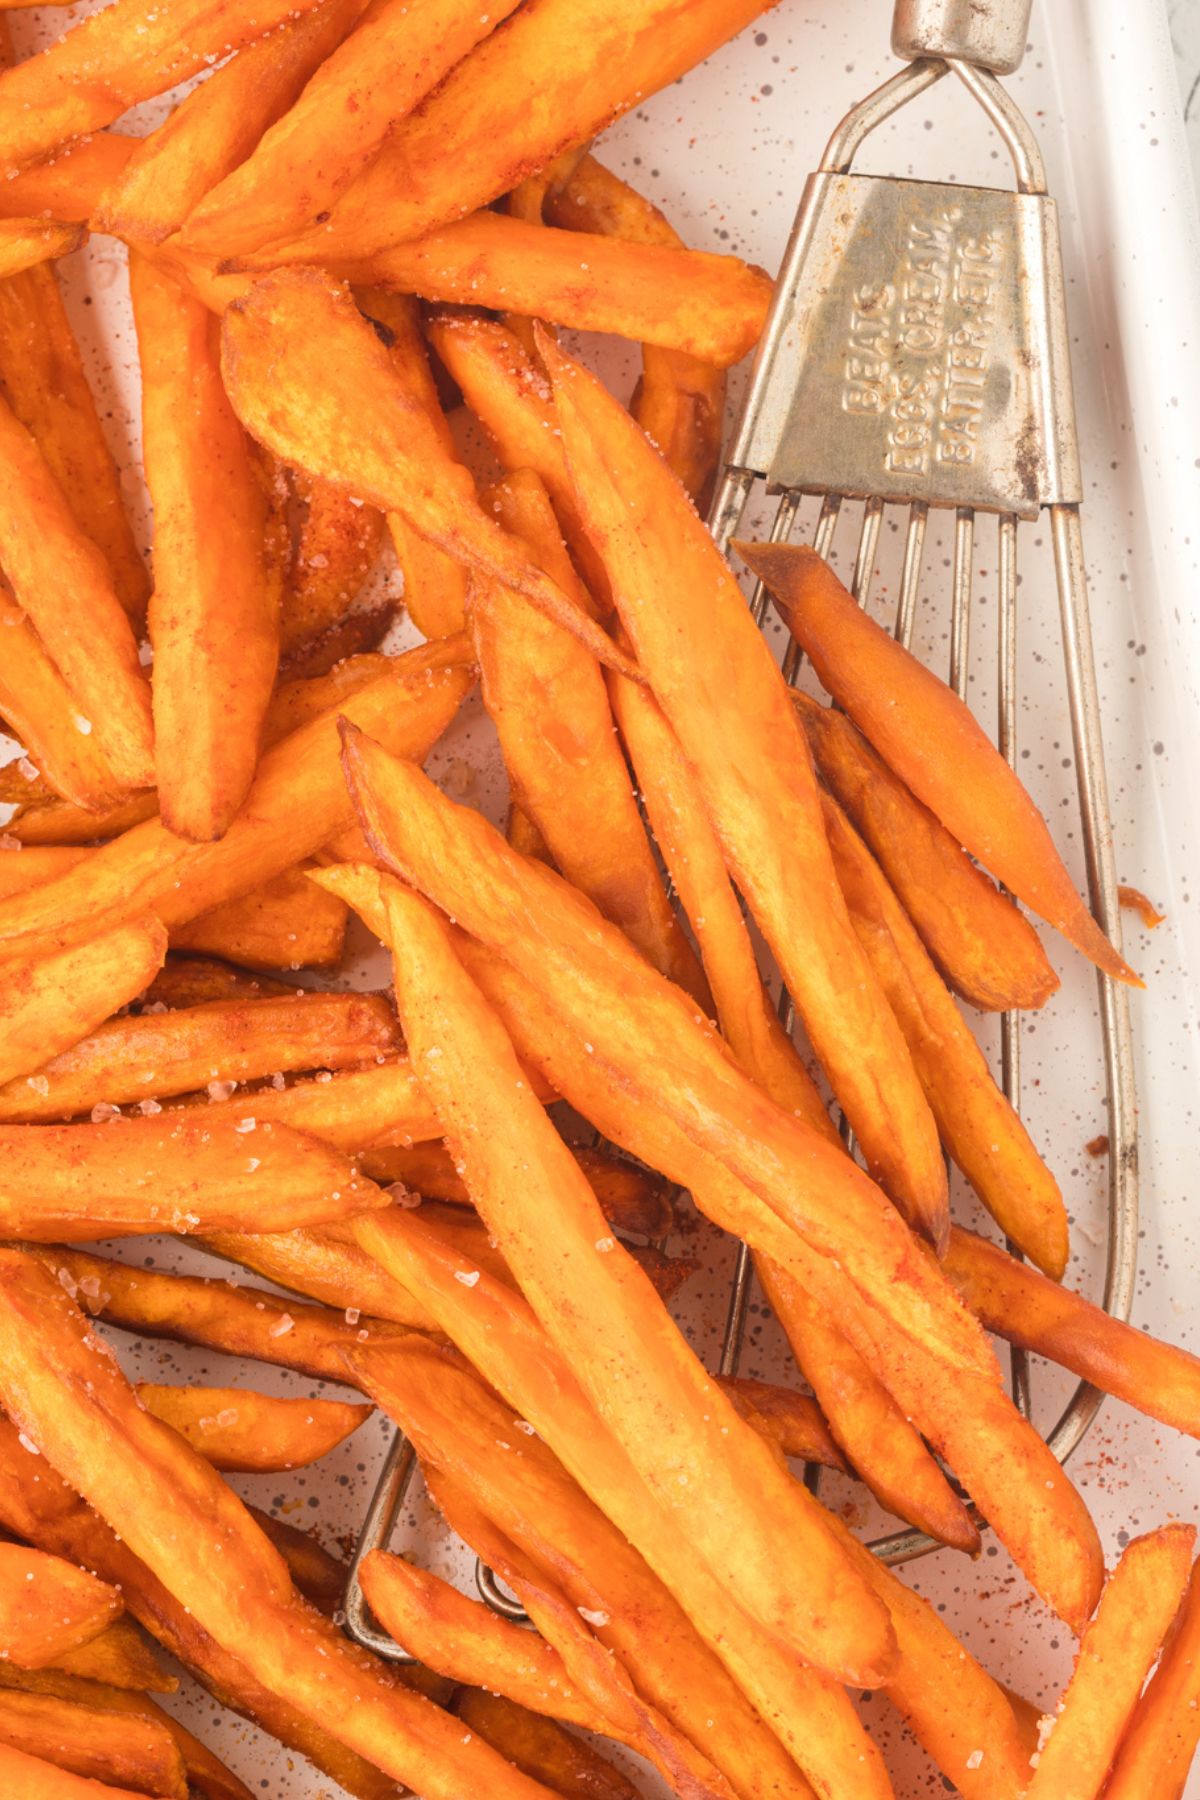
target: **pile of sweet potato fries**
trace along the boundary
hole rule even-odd
[[[847,1690],[881,1690],[965,1800],[1179,1800],[1200,1732],[1200,1589],[1191,1524],[1172,1522],[1130,1544],[1111,1573],[1080,1493],[1006,1393],[989,1333],[1047,1357],[1175,1429],[1200,1437],[1200,1361],[1114,1321],[1067,1285],[1068,1216],[1054,1175],[990,1073],[963,1012],[1051,1005],[1059,981],[1025,908],[1115,980],[1138,981],[1088,913],[1031,798],[958,699],[869,618],[810,550],[741,544],[830,700],[790,691],[700,516],[719,453],[727,371],[760,336],[771,282],[738,258],[686,249],[661,213],[592,155],[594,136],[765,10],[752,0],[157,0],[115,0],[0,75],[0,716],[19,748],[0,780],[0,1474],[0,1783],[7,1800],[248,1799],[249,1789],[150,1697],[176,1686],[149,1644],[357,1797],[637,1800],[602,1740],[631,1749],[682,1800],[886,1800],[891,1777]],[[373,1614],[420,1661],[398,1670],[339,1630],[346,1570],[311,1537],[245,1507],[221,1472],[295,1469],[339,1444],[378,1406],[411,1438],[435,1507],[522,1603],[531,1632],[395,1554],[373,1552],[361,1573]],[[1080,1646],[1073,1679],[1048,1718],[988,1675],[937,1611],[876,1559],[800,1479],[801,1461],[855,1474],[886,1510],[970,1557],[987,1525]],[[127,244],[153,532],[149,578],[52,266],[93,231]],[[747,1243],[806,1390],[707,1374],[667,1308],[694,1265],[662,1246],[688,1207]],[[339,1382],[359,1399],[289,1400],[240,1389],[131,1384],[93,1321]],[[478,683],[512,794],[506,834],[437,788],[421,766]],[[151,1232],[186,1237],[274,1286],[137,1269],[81,1245]],[[615,333],[642,346],[642,376],[628,410],[560,346],[555,327]],[[394,993],[319,991],[288,976],[337,971],[351,913],[391,952]],[[945,1159],[955,1163],[1018,1256],[951,1222]],[[131,107],[210,71],[142,138],[110,129]],[[759,971],[752,924],[795,1002],[803,1048],[784,1030]],[[375,575],[393,553],[419,646],[386,650],[397,607]],[[448,422],[461,408],[479,425],[488,465]]]

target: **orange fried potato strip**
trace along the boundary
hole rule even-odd
[[[90,1780],[132,1787],[138,1792],[174,1800],[188,1800],[188,1780],[183,1758],[169,1731],[159,1723],[127,1712],[86,1708],[50,1695],[0,1690],[0,1743]]]
[[[112,1019],[65,1051],[38,1065],[38,1075],[0,1085],[0,1122],[34,1122],[66,1118],[89,1111],[99,1102],[121,1105],[200,1090],[212,1083],[231,1096],[236,1084],[295,1069],[334,1068],[368,1062],[397,1047],[398,1034],[391,1008],[382,996],[353,993],[298,993],[290,998],[213,1001],[173,1012],[154,1012]],[[247,1097],[240,1105],[247,1118],[254,1117],[254,1101]],[[111,1013],[133,996],[131,992],[106,1009]]]
[[[51,1671],[17,1672],[0,1668],[0,1685],[32,1695],[42,1695],[102,1715],[120,1714],[127,1719],[140,1719],[165,1732],[179,1752],[190,1788],[204,1800],[254,1800],[248,1788],[204,1745],[145,1694],[117,1688],[99,1682]]]
[[[875,1603],[863,1606],[859,1584],[844,1585],[841,1560],[827,1557],[822,1515],[805,1501],[705,1373],[630,1257],[611,1235],[594,1194],[532,1094],[503,1028],[455,957],[445,930],[428,904],[382,878],[399,1005],[407,1041],[483,1218],[552,1340],[581,1372],[582,1384],[658,1501],[671,1514],[686,1509],[692,1547],[719,1579],[736,1587],[748,1612],[772,1636],[848,1679],[876,1684],[889,1656],[887,1633]],[[806,1546],[804,1597],[779,1591],[780,1552],[770,1549],[776,1532]],[[553,1240],[537,1222],[552,1209],[556,1222]]]
[[[338,762],[337,718],[342,714],[387,737],[400,754],[424,756],[450,721],[472,681],[463,643],[451,640],[393,659],[388,673],[298,729],[264,755],[246,805],[225,838],[212,845],[190,844],[174,837],[158,819],[145,820],[54,881],[0,902],[0,956],[37,954],[93,936],[102,929],[152,911],[172,930],[261,885],[320,847],[353,821],[353,809]]]
[[[1064,1288],[975,1234],[955,1226],[943,1267],[948,1277],[988,1330],[1046,1357],[1152,1417],[1194,1437],[1200,1437],[1200,1358],[1181,1348],[1164,1343],[1111,1316],[1077,1292]]]
[[[885,1800],[892,1793],[880,1759],[838,1686],[775,1646],[698,1559],[670,1511],[656,1504],[612,1434],[591,1407],[576,1378],[518,1294],[484,1274],[470,1290],[457,1281],[457,1253],[417,1212],[391,1213],[378,1233],[356,1225],[354,1234],[435,1313],[439,1325],[516,1412],[512,1454],[498,1459],[485,1412],[488,1449],[482,1460],[460,1432],[471,1425],[471,1410],[465,1407],[457,1436],[449,1413],[437,1424],[422,1407],[421,1440],[430,1455],[449,1457],[456,1479],[487,1483],[470,1489],[509,1535],[539,1560],[549,1554],[555,1579],[566,1581],[574,1603],[609,1614],[599,1633],[606,1644],[635,1659],[656,1703],[686,1731],[706,1718],[728,1721],[728,1732],[705,1740],[707,1753],[753,1794],[757,1778],[800,1800],[807,1787],[755,1720],[748,1703],[823,1791],[837,1792],[840,1784],[866,1800]],[[358,1373],[385,1407],[391,1359],[373,1355],[357,1360]],[[547,1453],[522,1442],[517,1420],[532,1425]],[[398,1411],[416,1425],[416,1396],[408,1391]],[[694,1641],[693,1627],[709,1646],[706,1652]]]
[[[585,141],[627,108],[677,78],[765,9],[761,0],[537,0],[467,56],[423,105],[397,126],[374,159],[337,202],[328,223],[316,224],[288,249],[293,260],[302,262],[368,254],[387,245],[407,241],[487,204],[571,145]]]
[[[170,1273],[136,1267],[66,1246],[28,1246],[88,1314],[130,1332],[209,1347],[228,1355],[258,1360],[325,1380],[345,1383],[349,1378],[343,1351],[400,1335],[402,1328],[362,1314],[351,1323],[345,1311],[291,1301],[269,1291],[221,1279]]]
[[[74,138],[108,125],[134,104],[163,92],[296,15],[308,11],[316,0],[265,0],[252,9],[241,0],[166,0],[148,17],[138,0],[118,0],[73,26],[47,48],[0,74],[0,170],[9,175]]]
[[[471,628],[480,665],[482,699],[497,729],[514,800],[536,824],[562,873],[620,927],[656,968],[690,992],[706,1011],[711,1003],[705,978],[670,906],[636,801],[628,769],[618,741],[602,672],[576,638],[531,610],[519,596],[494,583],[476,581],[471,590]],[[525,542],[562,589],[588,611],[592,605],[572,567],[544,487],[534,471],[517,471],[483,496],[502,524]]]
[[[123,788],[109,759],[92,732],[81,730],[79,703],[46,650],[29,619],[0,578],[0,715],[10,733],[19,740],[45,779],[51,804],[55,794],[82,816],[82,828],[90,837],[100,828],[103,813],[117,804]],[[14,791],[19,805],[26,801],[19,787]]]
[[[36,1669],[57,1662],[64,1654],[96,1638],[123,1612],[121,1594],[93,1575],[56,1556],[13,1543],[0,1543],[0,1656],[24,1668]]]
[[[453,1702],[453,1710],[468,1729],[480,1735],[511,1762],[567,1800],[639,1800],[639,1793],[626,1776],[599,1754],[595,1747],[552,1721],[532,1713],[500,1695],[481,1688],[460,1688]]]
[[[300,12],[229,59],[177,106],[162,124],[141,140],[115,180],[105,190],[98,208],[90,216],[93,229],[131,240],[158,243],[173,235],[208,194],[253,153],[263,133],[289,110],[316,69],[332,54],[363,10],[363,0],[322,0],[309,11]]]
[[[1178,1612],[1189,1578],[1196,1529],[1176,1524],[1134,1540],[1123,1553],[1080,1644],[1073,1676],[1051,1721],[1052,1728],[1038,1755],[1036,1769],[1026,1791],[1028,1800],[1098,1800],[1125,1728],[1133,1715],[1147,1675]]]
[[[9,1744],[0,1742],[0,1783],[8,1800],[145,1800],[145,1792],[95,1781],[62,1768]]]
[[[78,730],[94,734],[119,783],[130,788],[148,786],[154,773],[149,688],[140,664],[135,636],[101,549],[83,532],[38,443],[6,402],[0,402],[0,560],[14,593],[78,703]]]
[[[313,653],[314,642],[349,622],[346,617],[377,561],[385,524],[379,510],[359,503],[329,483],[312,480],[301,471],[291,471],[289,484],[303,507],[283,589],[281,608],[281,650],[286,666],[293,667],[297,659]],[[350,617],[368,617],[361,612]]]
[[[85,946],[73,946],[36,961],[13,963],[0,990],[0,1075],[5,1083],[20,1083],[49,1056],[64,1054],[140,993],[161,966],[166,953],[166,934],[159,924],[152,922],[121,927],[102,935]]]
[[[551,374],[567,460],[586,528],[608,571],[617,607],[652,690],[692,767],[736,881],[774,952],[814,1048],[873,1171],[913,1224],[940,1246],[948,1229],[947,1186],[937,1132],[903,1037],[854,933],[826,845],[811,760],[782,678],[734,580],[679,484],[634,421],[594,378],[547,342],[542,350]]]
[[[85,233],[82,226],[62,222],[0,217],[0,280],[14,277],[72,252],[84,242]]]
[[[258,459],[225,394],[219,367],[219,322],[168,275],[135,254],[131,259],[130,280],[142,378],[142,420],[146,476],[154,511],[153,589],[149,609],[157,787],[161,817],[172,833],[199,841],[221,838],[241,806],[253,779],[279,658],[279,581],[267,553],[268,499]]]
[[[143,617],[149,585],[147,572],[124,509],[118,471],[106,439],[53,269],[39,268],[0,284],[0,387],[19,421],[31,432],[80,527],[105,555],[122,604],[136,623]],[[76,165],[85,148],[82,144],[53,166]],[[33,179],[33,173],[3,186],[9,190]],[[46,210],[41,203],[30,210]]]
[[[1157,1668],[1134,1710],[1103,1792],[1106,1800],[1181,1800],[1200,1736],[1200,1581],[1194,1565],[1186,1596],[1166,1642]]]
[[[518,0],[498,0],[483,10],[472,0],[437,0],[415,7],[406,0],[378,0],[341,45],[332,51],[288,110],[270,126],[247,159],[229,173],[198,206],[183,231],[183,243],[203,253],[231,257],[297,234],[328,210],[408,113],[517,7]]]
[[[1045,918],[1086,956],[1113,977],[1142,985],[1088,912],[1031,797],[960,698],[860,608],[824,562],[808,546],[736,545],[742,558],[767,585],[794,635],[809,655],[823,684],[894,771],[964,847],[1039,916]]]
[[[74,1648],[56,1659],[52,1672],[75,1679],[95,1680],[125,1692],[174,1693],[179,1687],[178,1679],[163,1668],[138,1627],[130,1617],[120,1617],[88,1643]],[[91,1567],[91,1561],[86,1556],[82,1559]]]
[[[645,343],[642,354],[642,374],[632,404],[633,413],[702,512],[706,506],[720,451],[726,387],[724,371],[716,364],[681,350]],[[683,241],[656,206],[588,155],[546,196],[545,215],[549,223],[568,229],[608,235],[624,241],[681,248]]]
[[[873,1303],[847,1279],[847,1270],[817,1253],[794,1228],[780,1194],[752,1188],[731,1173],[736,1142],[717,1134],[706,1151],[690,1140],[672,1107],[678,1068],[670,1059],[648,1076],[645,1053],[653,1038],[649,1027],[610,1064],[613,1042],[598,1041],[597,1027],[606,1010],[591,1002],[575,1012],[569,963],[556,967],[552,1006],[511,966],[461,936],[458,951],[521,1047],[524,1057],[610,1140],[691,1190],[702,1212],[795,1276],[845,1334],[907,1415],[950,1463],[1038,1589],[1062,1615],[1080,1628],[1096,1604],[1104,1565],[1097,1533],[1079,1496],[1036,1431],[1018,1413],[1000,1387],[995,1359],[970,1362],[948,1358],[931,1333],[933,1310],[944,1310],[943,1293],[908,1326],[888,1312],[900,1292]],[[628,970],[622,978],[622,1007],[628,1006],[633,990]]]
[[[346,1157],[323,1142],[266,1120],[246,1131],[240,1118],[203,1109],[94,1124],[0,1126],[0,1226],[7,1238],[26,1237],[45,1242],[167,1231],[184,1234],[244,1228],[284,1231],[337,1219],[367,1207],[387,1204],[384,1192],[358,1174]]]
[[[410,243],[398,244],[365,258],[339,258],[334,265],[355,282],[413,293],[433,302],[502,307],[521,315],[549,320],[573,329],[612,333],[722,368],[741,360],[760,337],[771,298],[771,283],[763,272],[733,257],[672,246],[558,230],[486,209]],[[272,267],[274,257],[269,248],[242,260],[237,267]]]
[[[275,1471],[307,1466],[340,1444],[372,1414],[371,1406],[340,1401],[283,1398],[243,1388],[213,1388],[140,1383],[136,1392],[148,1411],[180,1433],[213,1467],[227,1471]]]
[[[79,223],[88,221],[111,183],[117,179],[141,140],[111,131],[100,131],[63,144],[53,155],[28,167],[18,174],[10,174],[0,187],[0,217],[38,216]]]
[[[903,1031],[946,1149],[1005,1233],[1046,1273],[1061,1279],[1069,1253],[1067,1213],[1058,1184],[1035,1147],[1018,1114],[994,1080],[987,1061],[882,870],[831,795],[822,795],[826,831],[839,881],[857,935]]]
[[[219,1232],[204,1235],[201,1246],[215,1255],[241,1264],[275,1283],[352,1316],[356,1312],[390,1323],[425,1330],[437,1329],[432,1314],[353,1240],[312,1229],[273,1233]]]
[[[323,1730],[298,1709],[264,1689],[233,1653],[223,1650],[89,1506],[44,1462],[30,1456],[20,1445],[17,1430],[7,1420],[0,1420],[0,1515],[8,1527],[50,1549],[80,1558],[120,1587],[131,1613],[219,1699],[307,1758],[359,1800],[394,1800],[395,1783]],[[159,1691],[179,1685],[153,1668]],[[215,1787],[216,1800],[227,1800],[227,1788]],[[232,1791],[234,1800],[246,1800],[239,1783]],[[111,1683],[111,1673],[96,1678]]]
[[[200,1626],[236,1652],[263,1687],[311,1715],[349,1748],[364,1753],[386,1773],[434,1800],[460,1800],[463,1792],[486,1792],[500,1800],[544,1800],[544,1792],[474,1738],[464,1743],[460,1727],[427,1701],[399,1684],[380,1663],[359,1652],[299,1596],[280,1557],[221,1478],[176,1435],[144,1411],[112,1358],[97,1351],[81,1315],[45,1270],[16,1250],[0,1253],[0,1389],[7,1412],[154,1572],[160,1573]]]
[[[998,1370],[979,1330],[875,1185],[825,1138],[775,1104],[742,1073],[689,999],[651,968],[584,898],[543,865],[518,857],[482,816],[447,799],[417,768],[395,759],[347,726],[345,755],[349,780],[371,844],[390,866],[417,886],[537,987],[574,1013],[599,1056],[628,1070],[623,1078],[644,1090],[710,1153],[724,1160],[824,1258],[831,1258],[896,1328],[927,1346],[952,1369],[977,1371],[998,1383]],[[536,937],[526,926],[538,919]]]
[[[279,458],[340,486],[388,512],[397,512],[437,547],[473,563],[575,633],[600,660],[634,674],[627,658],[589,617],[578,610],[521,546],[495,524],[478,503],[469,471],[448,454],[426,411],[394,368],[387,349],[358,310],[348,292],[312,269],[279,272],[255,283],[249,293],[228,308],[223,323],[223,368],[232,403],[250,432]]]
[[[996,888],[933,814],[885,764],[844,714],[798,691],[793,695],[818,771],[876,857],[945,980],[963,999],[985,1010],[1042,1007],[1060,985],[1034,928],[1014,904]]]

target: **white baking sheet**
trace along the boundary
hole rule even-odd
[[[1058,0],[1036,9],[1032,48],[1011,89],[1036,123],[1062,210],[1087,498],[1085,519],[1120,877],[1145,889],[1169,914],[1153,937],[1129,925],[1129,953],[1151,986],[1134,1004],[1143,1138],[1143,1240],[1135,1321],[1200,1351],[1196,987],[1200,953],[1193,794],[1200,684],[1196,533],[1200,531],[1200,288],[1195,205],[1161,0]],[[600,154],[662,205],[692,245],[736,251],[775,269],[802,181],[841,112],[889,71],[886,0],[783,0],[757,27],[608,133]],[[1024,1037],[1024,1112],[1062,1180],[1075,1221],[1076,1279],[1094,1291],[1103,1226],[1105,1170],[1083,1147],[1105,1128],[1093,989],[1089,973],[1053,944],[1064,990]],[[973,1569],[946,1551],[909,1571],[994,1674],[1049,1705],[1069,1671],[1071,1645],[993,1542]],[[1111,1402],[1071,1467],[1096,1515],[1110,1554],[1131,1534],[1175,1516],[1197,1516],[1199,1450]],[[1021,598],[1022,772],[1078,864],[1073,770],[1060,671],[1056,598],[1040,529],[1026,530]],[[99,239],[66,264],[73,314],[88,351],[137,516],[146,524],[137,448],[135,370],[120,247]],[[878,134],[863,160],[866,168],[997,183],[1008,178],[1000,145],[948,82]],[[234,1480],[242,1493],[334,1543],[349,1542],[363,1514],[386,1438],[371,1426],[311,1472]],[[266,1800],[331,1797],[331,1785],[186,1683],[169,1705],[196,1726]],[[249,1383],[280,1392],[320,1392],[314,1385],[256,1366],[244,1372],[216,1355],[119,1338],[126,1367],[142,1377]],[[472,715],[438,754],[454,788],[497,814],[504,795],[485,727]],[[986,524],[979,533],[972,695],[981,717],[992,716],[994,547]],[[705,1273],[686,1293],[680,1311],[703,1349],[712,1350],[723,1318],[729,1246],[707,1244]],[[892,1758],[898,1795],[943,1794],[946,1788],[877,1699],[864,1706]],[[946,548],[934,543],[928,552],[920,644],[939,668],[946,661]],[[779,1372],[786,1366],[775,1325],[756,1307],[747,1339],[746,1372]],[[212,1270],[209,1260],[158,1241],[120,1246],[124,1259]],[[442,1567],[446,1553],[419,1499],[400,1539]],[[17,37],[29,48],[62,29],[63,10],[16,17]],[[621,348],[591,346],[617,385],[633,383],[634,357]],[[876,589],[882,606],[895,591],[896,542],[885,532]],[[1040,1414],[1048,1425],[1068,1385],[1039,1369]],[[829,1489],[854,1523],[870,1523],[857,1490]],[[380,966],[363,956],[349,974],[362,981]],[[159,101],[134,117],[138,129],[162,113]]]

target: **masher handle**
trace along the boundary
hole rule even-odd
[[[924,58],[955,59],[979,66],[999,75],[1011,74],[1019,65],[1025,52],[1032,0],[895,0],[892,41],[895,54],[910,61]]]

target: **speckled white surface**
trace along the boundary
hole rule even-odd
[[[1084,511],[1121,878],[1144,888],[1170,915],[1152,938],[1131,926],[1129,954],[1151,982],[1135,1005],[1145,1178],[1137,1322],[1200,1351],[1197,986],[1200,932],[1194,791],[1200,673],[1196,535],[1200,528],[1200,271],[1194,203],[1165,11],[1159,0],[1057,0],[1036,8],[1032,50],[1011,88],[1035,121],[1062,209],[1087,498]],[[886,0],[783,0],[756,28],[609,133],[599,153],[661,204],[690,242],[776,266],[801,182],[842,110],[888,72]],[[1025,1114],[1063,1182],[1075,1221],[1076,1280],[1094,1290],[1103,1216],[1104,1171],[1083,1149],[1104,1127],[1093,990],[1088,974],[1053,945],[1064,991],[1025,1037]],[[1052,1701],[1070,1666],[1070,1644],[993,1543],[973,1568],[945,1552],[909,1572],[993,1671],[1043,1705]],[[1200,1450],[1110,1404],[1073,1466],[1112,1553],[1127,1536],[1172,1516],[1200,1516]],[[1023,532],[1021,769],[1078,864],[1071,755],[1062,689],[1054,588],[1039,527]],[[67,264],[73,313],[90,352],[135,503],[144,519],[136,446],[136,376],[120,255],[102,239]],[[999,145],[962,95],[939,90],[879,134],[866,167],[999,183],[1006,174]],[[385,1435],[371,1426],[314,1470],[289,1477],[234,1478],[247,1498],[344,1542],[363,1515]],[[212,1741],[265,1800],[316,1800],[332,1787],[186,1686],[172,1705]],[[503,803],[501,776],[475,708],[437,758],[455,788],[495,814]],[[986,526],[979,541],[971,697],[982,718],[992,717],[994,546]],[[680,1312],[702,1350],[712,1350],[723,1314],[730,1246],[702,1237],[706,1272],[685,1293]],[[130,1371],[167,1379],[235,1381],[240,1371],[212,1354],[119,1340]],[[947,1792],[877,1699],[864,1705],[887,1747],[901,1797]],[[937,667],[946,663],[946,548],[935,542],[928,552],[919,642]],[[785,1366],[774,1322],[754,1309],[745,1369],[764,1374]],[[159,1243],[123,1245],[123,1258],[211,1269],[203,1257]],[[623,347],[591,346],[618,387],[632,384],[635,358]],[[881,608],[895,592],[897,541],[885,531],[875,592]],[[418,1501],[404,1537],[440,1563],[444,1554]],[[314,1385],[254,1366],[247,1378],[276,1392],[319,1392]],[[1039,1411],[1048,1424],[1067,1384],[1041,1371]],[[18,22],[27,42],[61,27],[60,10]],[[856,1524],[870,1523],[854,1488],[828,1490]],[[368,980],[379,965],[365,950],[349,977]]]

